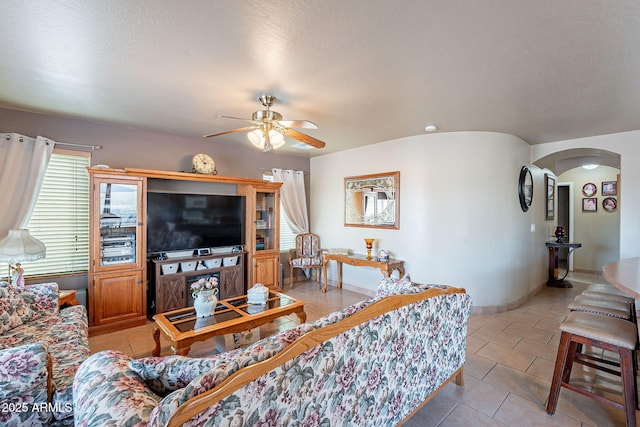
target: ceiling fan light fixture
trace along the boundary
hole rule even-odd
[[[247,133],[247,137],[251,143],[253,145],[257,148],[258,148],[262,149],[264,145],[264,139],[262,135],[262,131],[260,129],[256,129]]]
[[[275,130],[271,130],[269,133],[270,140],[273,147],[275,149],[281,148],[285,143],[284,135],[281,133]]]
[[[265,147],[266,139],[262,129],[255,129],[247,133],[247,137],[253,146],[259,149],[264,149]],[[270,142],[272,149],[276,149],[280,148],[285,144],[284,135],[277,131],[272,128],[269,132],[269,136]]]

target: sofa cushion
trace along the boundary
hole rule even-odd
[[[31,307],[33,314],[29,320],[33,320],[38,317],[46,315],[53,315],[59,313],[58,287],[57,283],[47,283],[30,286],[27,286],[19,291],[20,295],[26,304]]]
[[[400,291],[407,288],[413,287],[414,285],[409,276],[405,276],[400,279],[389,277],[391,278],[383,278],[379,285],[376,293],[376,297],[382,297],[398,293]]]
[[[140,376],[154,393],[164,397],[171,392],[184,387],[188,384],[195,378],[205,372],[223,363],[223,359],[209,358],[192,358],[184,356],[171,356],[167,357],[150,357],[131,360],[129,363],[129,368]]]
[[[0,284],[0,333],[3,333],[29,321],[34,314],[32,309],[25,302],[19,293],[9,286],[3,283],[4,284]]]
[[[0,353],[0,400],[6,400],[11,399],[30,390],[33,384],[41,384],[46,390],[48,372],[47,367],[47,349],[42,343],[34,343],[9,349]]]

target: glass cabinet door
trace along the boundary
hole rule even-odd
[[[99,222],[100,234],[100,252],[99,256],[100,266],[106,266],[130,264],[138,263],[136,249],[139,243],[139,237],[138,216],[139,208],[138,204],[140,187],[137,183],[128,184],[105,182],[99,182],[99,188],[100,218]]]
[[[276,217],[275,212],[275,202],[276,200],[275,193],[271,192],[265,192],[257,191],[256,194],[256,247],[256,251],[275,249],[276,242],[275,235],[276,226],[275,221]]]

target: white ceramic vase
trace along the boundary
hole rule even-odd
[[[218,300],[217,299],[218,290],[219,289],[215,288],[210,290],[204,290],[193,294],[194,300],[194,306],[196,313],[196,317],[208,317],[213,315]]]

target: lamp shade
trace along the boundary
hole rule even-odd
[[[248,132],[247,136],[249,140],[255,147],[260,149],[264,149],[266,140],[263,129],[255,129],[255,130]],[[285,144],[284,135],[281,133],[273,129],[272,128],[269,132],[270,143],[273,149],[277,149],[281,147]]]
[[[10,262],[8,263],[27,261],[34,261],[45,257],[46,253],[46,247],[41,241],[31,236],[29,229],[11,229],[5,238],[0,241],[0,262]]]

